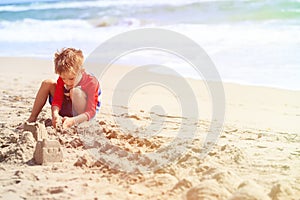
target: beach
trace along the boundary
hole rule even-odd
[[[202,199],[242,199],[273,200],[300,199],[300,128],[299,124],[300,110],[300,50],[299,1],[295,0],[228,0],[224,1],[206,0],[155,0],[149,1],[123,0],[1,0],[0,5],[0,146],[0,199],[183,199],[187,200]],[[93,120],[68,129],[51,127],[51,106],[47,102],[36,123],[24,124],[24,129],[17,129],[29,117],[36,94],[42,81],[46,79],[57,79],[58,75],[54,74],[53,57],[55,52],[68,47],[81,49],[86,61],[83,67],[99,79],[102,90],[101,108]]]
[[[174,96],[152,87],[135,93],[130,102],[119,106],[111,101],[116,90],[113,86],[117,83],[122,74],[129,72],[132,68],[119,66],[111,67],[109,72],[101,78],[103,96],[101,109],[92,123],[66,131],[59,132],[50,126],[46,127],[49,139],[60,141],[64,161],[38,165],[32,160],[36,141],[25,132],[15,129],[28,118],[37,91],[42,80],[57,77],[53,72],[52,60],[26,57],[0,57],[1,66],[0,83],[1,90],[0,133],[1,148],[0,153],[0,199],[170,199],[273,199],[298,199],[300,194],[300,151],[299,147],[300,137],[299,115],[300,111],[300,92],[296,90],[287,90],[268,87],[241,85],[233,83],[223,83],[225,98],[225,115],[221,131],[211,148],[204,157],[201,152],[205,150],[203,144],[211,122],[211,100],[209,94],[205,89],[205,84],[202,80],[187,79],[192,88],[201,88],[196,94],[200,115],[196,122],[192,119],[182,117]],[[183,122],[196,126],[195,136],[186,139],[176,135]],[[51,116],[50,105],[47,103],[37,121],[43,125]],[[154,119],[166,119],[159,132],[154,126],[147,130],[149,134],[145,135],[144,129]],[[166,107],[166,113],[162,114],[150,109],[155,99]],[[118,120],[126,119],[137,126],[135,130],[122,129]],[[153,160],[152,152],[163,156],[167,161],[163,166]],[[181,146],[188,147],[175,159],[169,152],[175,152]],[[164,79],[176,79],[168,74],[160,75]],[[112,107],[120,108],[121,112],[112,112]],[[190,134],[184,130],[180,133]],[[166,149],[160,148],[166,145]]]

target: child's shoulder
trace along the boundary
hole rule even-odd
[[[92,73],[90,73],[85,71],[84,70],[83,75],[87,77],[85,78],[93,79],[97,79],[97,77]]]
[[[98,84],[99,82],[97,78],[98,77],[95,77],[92,73],[84,72],[83,75],[83,82],[88,83]]]

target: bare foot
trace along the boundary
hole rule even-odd
[[[24,128],[25,123],[31,123],[37,121],[35,120],[31,120],[30,119],[26,120],[24,123],[20,123],[17,127],[16,129],[19,130],[23,130]]]

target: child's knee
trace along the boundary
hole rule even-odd
[[[70,97],[72,100],[81,99],[86,99],[86,95],[84,91],[82,90],[80,89],[82,88],[76,87],[74,89],[73,87],[70,91]]]
[[[50,88],[51,86],[55,86],[56,84],[55,80],[51,79],[47,79],[43,81],[42,82],[41,87],[46,87]]]

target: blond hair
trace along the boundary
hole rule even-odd
[[[60,75],[61,74],[65,72],[76,74],[77,73],[82,69],[82,65],[84,60],[84,58],[83,54],[81,50],[77,50],[73,48],[64,48],[56,53],[55,54],[54,60],[55,68],[55,73]]]

